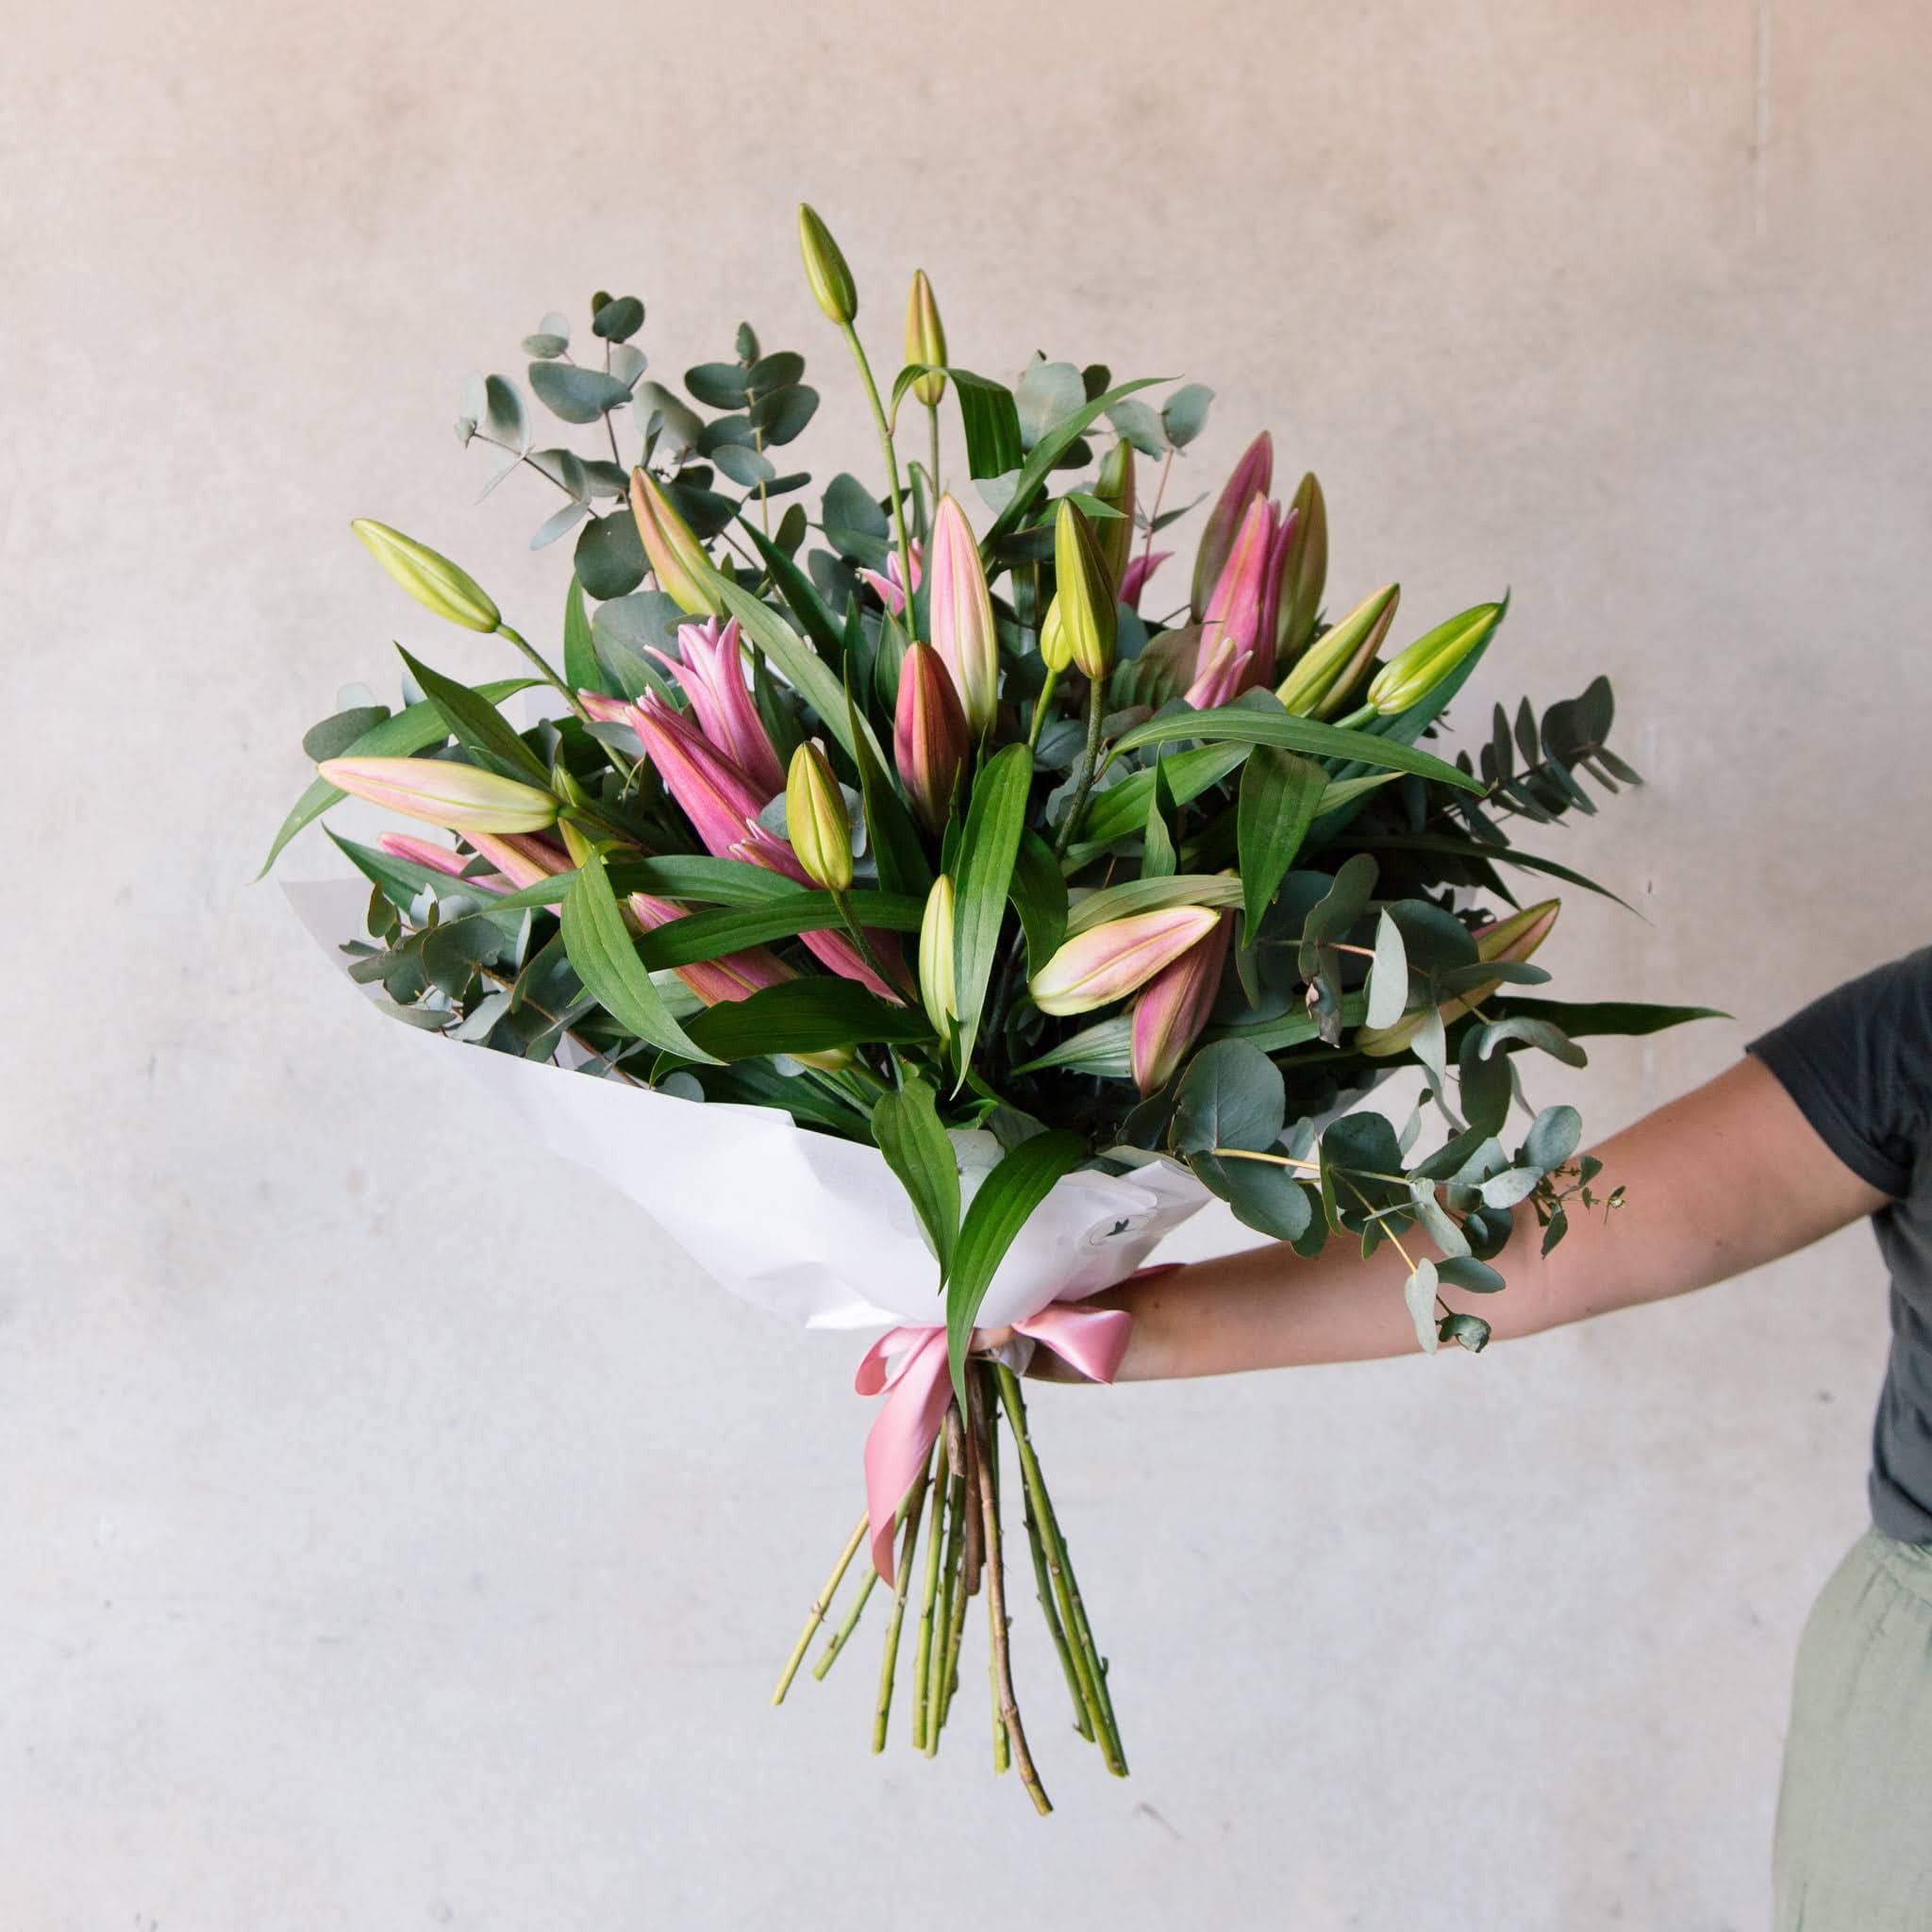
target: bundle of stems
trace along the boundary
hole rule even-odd
[[[966,1413],[952,1403],[927,1464],[897,1508],[898,1554],[874,1708],[873,1750],[886,1748],[905,1623],[916,1574],[920,1591],[912,1653],[909,1731],[913,1748],[934,1757],[958,1689],[969,1598],[984,1594],[988,1616],[992,1751],[995,1772],[1013,1769],[1041,1814],[1053,1808],[1032,1758],[1013,1686],[1000,1495],[1002,1434],[1011,1437],[1021,1478],[1024,1518],[1037,1596],[1068,1688],[1076,1733],[1096,1746],[1112,1775],[1128,1774],[1106,1674],[1031,1435],[1019,1379],[1004,1363],[977,1358],[968,1366]],[[773,1704],[782,1704],[819,1629],[826,1624],[848,1570],[868,1539],[869,1522],[862,1514],[809,1612],[774,1693]],[[821,1682],[847,1645],[879,1579],[869,1560],[841,1621],[833,1627],[811,1674]]]

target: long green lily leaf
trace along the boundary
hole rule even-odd
[[[1020,469],[1013,496],[991,527],[981,544],[982,556],[990,560],[996,546],[1018,526],[1028,508],[1033,492],[1043,483],[1053,467],[1068,447],[1108,409],[1141,390],[1173,380],[1168,377],[1138,378],[1108,391],[1067,417],[1036,444]]]
[[[1068,893],[1065,881],[1049,845],[1030,828],[1022,834],[1009,893],[1022,923],[1029,974],[1038,972],[1061,943],[1068,925]]]
[[[1090,1025],[1013,1071],[1023,1074],[1062,1069],[1099,1076],[1124,1079],[1132,1076],[1132,1019],[1127,1015],[1116,1015]]]
[[[561,934],[570,963],[586,989],[623,1027],[650,1043],[695,1061],[718,1058],[691,1038],[669,1011],[638,954],[621,915],[603,859],[594,854],[575,874],[561,910]]]
[[[1607,898],[1628,910],[1635,910],[1627,901],[1587,875],[1558,862],[1508,846],[1497,845],[1444,834],[1392,834],[1360,838],[1359,843],[1367,850],[1432,854],[1504,864],[1555,877]]]
[[[1110,758],[1155,743],[1190,740],[1274,745],[1311,757],[1334,758],[1374,768],[1411,773],[1478,794],[1485,789],[1479,779],[1441,759],[1396,740],[1249,706],[1237,704],[1203,711],[1185,710],[1150,720],[1123,735],[1113,745]]]
[[[424,700],[379,723],[351,743],[341,755],[345,757],[408,757],[448,740],[450,729],[434,706]],[[257,877],[265,876],[285,846],[301,830],[347,795],[319,777],[308,786],[281,825]],[[494,705],[540,681],[527,676],[494,681],[476,687],[476,693]]]
[[[637,944],[647,966],[657,971],[698,962],[804,932],[843,930],[842,923],[831,893],[802,891],[770,905],[694,912],[648,932]],[[923,901],[904,895],[855,891],[847,899],[854,917],[865,928],[916,932],[923,915]]]
[[[1257,745],[1242,769],[1237,807],[1237,845],[1247,927],[1252,936],[1279,888],[1318,813],[1327,780],[1323,767],[1299,754],[1278,746]]]
[[[487,767],[541,788],[548,784],[548,774],[539,758],[491,704],[471,689],[431,669],[399,644],[397,650],[416,681],[460,744]]]
[[[1495,1017],[1541,1020],[1555,1024],[1571,1037],[1643,1036],[1699,1020],[1733,1018],[1720,1009],[1634,1002],[1568,1002],[1545,999],[1507,997],[1489,1003]]]
[[[974,784],[960,848],[955,883],[955,974],[959,1032],[958,1063],[969,1065],[994,963],[1024,820],[1033,769],[1032,752],[1025,744],[1008,744],[984,765]]]
[[[874,1105],[872,1119],[873,1136],[890,1166],[906,1189],[930,1238],[939,1261],[941,1280],[950,1267],[958,1239],[960,1212],[959,1174],[953,1146],[938,1115],[934,1089],[924,1080],[908,1075],[900,1089],[880,1097]]]
[[[955,1394],[965,1407],[964,1368],[974,1321],[998,1266],[1026,1220],[1058,1182],[1086,1157],[1085,1141],[1078,1134],[1063,1130],[1034,1136],[1008,1152],[983,1183],[964,1216],[947,1279],[946,1301],[949,1360]]]
[[[1111,921],[1181,906],[1233,907],[1242,905],[1243,888],[1241,879],[1226,874],[1179,874],[1137,879],[1086,894],[1071,904],[1066,922],[1066,937],[1071,938]]]
[[[706,1055],[729,1062],[761,1055],[815,1053],[865,1043],[910,1044],[931,1040],[931,1026],[919,1008],[883,1002],[855,982],[830,976],[814,976],[789,981],[758,991],[742,1001],[716,1005],[691,1022],[691,1034]]]
[[[855,758],[859,735],[865,736],[874,756],[885,760],[862,713],[855,720],[845,702],[843,688],[836,675],[782,617],[742,587],[720,575],[715,584],[730,613],[738,618],[744,634],[762,649],[777,672],[796,690],[819,718],[824,729]]]
[[[840,665],[843,657],[843,639],[841,629],[807,574],[749,519],[741,514],[740,523],[751,538],[782,598],[827,665]]]

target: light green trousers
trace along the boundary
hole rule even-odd
[[[1800,1644],[1779,1803],[1774,1861],[1776,1932],[1932,1932],[1932,1547],[1901,1543],[1874,1530],[1856,1543],[1823,1591],[1807,1621]]]

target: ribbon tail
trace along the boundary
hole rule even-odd
[[[1125,1354],[1133,1321],[1128,1311],[1077,1303],[1056,1303],[1013,1324],[1015,1331],[1052,1350],[1091,1381],[1112,1383]]]
[[[943,1421],[950,1393],[945,1330],[926,1330],[890,1386],[865,1442],[864,1466],[872,1558],[880,1578],[890,1586],[894,1582],[895,1517],[899,1505],[922,1473]]]

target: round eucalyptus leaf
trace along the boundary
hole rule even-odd
[[[573,424],[588,424],[630,399],[628,387],[604,372],[554,361],[533,361],[528,368],[529,384],[540,401],[560,419]]]
[[[608,372],[631,391],[648,365],[645,355],[629,342],[614,344],[609,351],[608,360]]]
[[[1214,391],[1202,384],[1189,384],[1174,392],[1162,408],[1161,420],[1168,440],[1176,448],[1185,448],[1204,428]]]
[[[575,570],[587,595],[599,601],[624,596],[638,588],[649,568],[634,519],[627,508],[588,521],[579,536],[575,552]]]
[[[645,381],[635,390],[632,402],[633,417],[640,434],[649,438],[656,425],[664,452],[676,457],[697,448],[704,425],[697,414],[661,384]]]
[[[708,408],[729,410],[742,409],[747,401],[746,371],[737,363],[721,363],[699,364],[688,370],[684,377],[685,386],[690,394]]]
[[[1533,1123],[1524,1144],[1523,1158],[1546,1173],[1553,1172],[1563,1165],[1579,1144],[1582,1129],[1581,1116],[1573,1106],[1555,1106],[1542,1110]]]
[[[738,326],[735,338],[735,352],[741,361],[749,366],[756,363],[761,358],[758,337],[748,323],[741,322]]]
[[[589,512],[588,505],[581,501],[573,501],[564,505],[544,522],[532,536],[529,547],[533,550],[541,549],[556,541],[575,526]]]
[[[747,414],[735,413],[717,417],[704,425],[697,445],[699,454],[711,458],[722,444],[733,443],[747,447],[757,447],[758,436]]]
[[[1276,1240],[1293,1242],[1305,1237],[1317,1214],[1310,1191],[1284,1168],[1274,1163],[1220,1157],[1199,1152],[1191,1157],[1190,1166],[1206,1186],[1228,1203],[1239,1221]]]
[[[575,452],[558,447],[532,453],[529,458],[531,464],[580,502],[587,500],[590,493],[589,480],[584,462]]]
[[[481,422],[488,433],[500,441],[520,452],[528,448],[529,435],[522,395],[514,384],[505,377],[491,374],[484,379],[485,409]]]
[[[776,474],[772,463],[754,448],[738,443],[724,443],[711,453],[718,469],[733,481],[747,489],[772,480]]]
[[[794,352],[775,352],[756,361],[746,376],[746,387],[753,395],[759,396],[795,384],[802,378],[805,368],[804,357]]]
[[[1491,1340],[1491,1326],[1482,1318],[1457,1311],[1443,1318],[1439,1326],[1439,1340],[1444,1343],[1454,1341],[1472,1353],[1480,1353]]]
[[[535,358],[547,359],[561,356],[567,349],[570,338],[570,326],[567,317],[552,311],[543,317],[537,331],[523,339],[522,346],[525,354]]]
[[[752,425],[761,432],[768,445],[782,445],[794,440],[810,422],[820,400],[818,391],[807,385],[796,384],[761,396],[751,406],[750,418]]]
[[[634,296],[623,296],[608,302],[596,311],[592,323],[593,331],[599,338],[617,342],[627,341],[643,325],[645,310],[642,302]]]
[[[596,496],[625,498],[628,491],[628,475],[622,466],[607,460],[584,459],[582,465],[588,488]]]
[[[302,739],[304,755],[316,763],[341,756],[359,738],[390,716],[389,708],[378,705],[365,705],[343,709],[311,726]]]
[[[1172,1143],[1183,1154],[1226,1147],[1256,1151],[1272,1149],[1285,1125],[1285,1098],[1281,1074],[1261,1051],[1246,1042],[1229,1041],[1208,1045],[1194,1056],[1177,1090]]]
[[[1507,1209],[1527,1197],[1536,1190],[1541,1178],[1540,1174],[1534,1168],[1508,1168],[1481,1184],[1480,1192],[1485,1207]]]
[[[737,512],[737,505],[733,500],[712,491],[677,480],[665,484],[665,492],[695,535],[702,541],[715,536],[728,526]]]
[[[1441,1283],[1467,1291],[1486,1293],[1499,1291],[1507,1286],[1505,1277],[1497,1271],[1473,1256],[1458,1256],[1438,1261],[1438,1273]]]
[[[1108,410],[1108,420],[1118,435],[1141,454],[1154,458],[1164,457],[1168,445],[1159,416],[1149,406],[1130,397]]]

